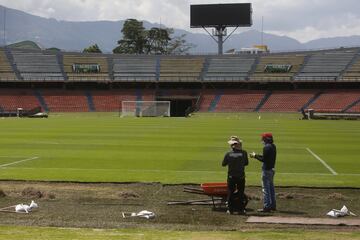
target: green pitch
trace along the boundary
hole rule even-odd
[[[102,115],[95,113],[89,114],[65,114],[53,115],[48,119],[0,119],[0,179],[101,182],[128,182],[132,181],[174,183],[193,183],[226,181],[226,169],[221,167],[222,158],[229,149],[227,142],[229,135],[238,135],[244,142],[244,150],[261,153],[260,133],[265,132],[273,132],[278,149],[278,156],[276,170],[276,184],[286,186],[299,186],[360,187],[360,163],[359,159],[360,133],[360,121],[299,121],[300,114],[261,114],[261,119],[255,114],[197,114],[190,118],[120,118],[114,113]],[[247,185],[260,185],[261,164],[256,160],[251,160],[247,170]]]

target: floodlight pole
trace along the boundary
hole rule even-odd
[[[218,54],[221,55],[223,54],[223,46],[224,40],[223,42],[223,37],[227,35],[226,32],[226,27],[220,26],[218,26],[214,29],[216,29],[215,33],[215,36],[219,37],[218,38],[217,42],[218,44]]]
[[[227,35],[226,26],[218,25],[220,26],[215,27],[215,32],[214,29],[212,35],[204,26],[202,27],[213,39],[218,45],[218,54],[221,55],[223,54],[223,45],[228,38],[238,29],[238,25],[228,36]],[[225,36],[227,36],[227,38],[224,39]],[[218,38],[215,38],[216,37]]]

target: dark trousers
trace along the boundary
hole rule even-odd
[[[244,201],[245,195],[244,197],[245,183],[245,177],[235,176],[228,176],[227,182],[228,186],[228,194],[227,198],[228,204],[228,208],[230,212],[236,211],[240,211],[244,210]]]

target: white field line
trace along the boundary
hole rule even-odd
[[[40,157],[35,157],[37,156],[33,157],[17,161],[10,163],[0,165],[0,169],[1,168],[13,165],[24,162],[34,160],[39,158]]]
[[[138,172],[159,173],[164,172],[164,173],[168,172],[175,173],[197,173],[202,174],[200,173],[207,174],[217,174],[226,175],[226,172],[214,171],[198,171],[188,170],[190,171],[183,170],[185,171],[179,170],[167,170],[145,169],[103,169],[87,168],[89,169],[81,168],[35,168],[23,167],[19,168],[15,167],[14,168],[10,167],[5,169],[13,169],[34,170],[53,170],[57,171],[61,170],[70,171],[94,171],[115,172],[113,171],[129,172],[140,173]],[[333,174],[327,173],[288,173],[276,172],[276,175],[295,175],[312,176],[316,175],[317,176],[333,176]],[[261,171],[259,169],[259,172],[246,172],[247,175],[260,175]],[[346,176],[360,176],[360,174],[348,174],[344,173],[346,174],[339,174],[337,175]]]
[[[323,164],[333,175],[338,175],[338,173],[331,168],[326,162],[313,152],[311,149],[307,148],[306,149],[309,153]]]

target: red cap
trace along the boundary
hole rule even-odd
[[[265,133],[261,134],[262,138],[273,138],[273,137],[272,133]]]

